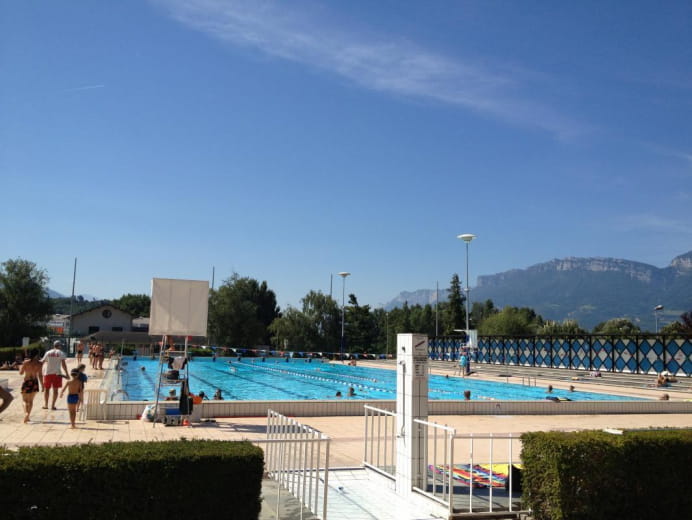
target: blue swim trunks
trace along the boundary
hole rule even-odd
[[[67,403],[70,404],[77,404],[79,401],[79,394],[68,394],[67,399]]]

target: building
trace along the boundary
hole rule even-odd
[[[72,315],[71,328],[70,335],[80,337],[91,335],[100,332],[130,332],[132,329],[133,316],[126,312],[110,304],[106,304],[83,312]]]

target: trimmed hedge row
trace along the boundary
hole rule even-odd
[[[208,516],[225,519],[257,519],[261,508],[260,495],[263,470],[263,451],[248,442],[181,440],[177,441],[93,444],[74,446],[20,448],[16,453],[0,449],[0,509],[3,518],[55,519],[73,517],[83,519],[143,519],[202,518]]]
[[[567,432],[533,432],[522,435],[522,460],[524,467],[522,479],[524,505],[533,509],[535,520],[593,520],[623,518],[630,520],[646,520],[662,516],[668,518],[687,518],[692,510],[692,495],[686,488],[692,461],[692,430],[651,430],[647,431],[626,431],[622,436],[599,431]]]

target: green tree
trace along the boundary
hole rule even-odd
[[[293,350],[313,352],[318,351],[335,351],[340,340],[340,334],[341,312],[337,303],[334,299],[320,291],[311,291],[301,299],[301,310],[291,307],[271,324],[270,329],[273,344],[280,348],[287,345]]]
[[[461,283],[458,274],[455,273],[451,279],[447,305],[445,307],[445,313],[444,334],[448,335],[454,333],[455,329],[464,329],[466,316],[465,313],[464,304],[466,299],[462,292]]]
[[[668,335],[687,334],[692,334],[692,311],[684,312],[680,317],[680,321],[675,321],[665,325],[665,326],[660,329],[660,333]]]
[[[279,309],[276,303],[276,296],[268,287],[266,281],[260,283],[256,280],[248,277],[241,277],[235,272],[231,277],[222,284],[219,289],[211,292],[209,304],[209,329],[211,338],[215,343],[233,346],[246,346],[267,345],[270,340],[269,326],[279,314]]]
[[[539,326],[537,333],[543,335],[561,336],[562,335],[571,335],[586,334],[585,330],[581,328],[576,320],[567,319],[562,322],[559,322],[551,320],[546,321],[540,328]]]
[[[687,311],[680,316],[683,332],[688,334],[692,334],[692,311]]]
[[[49,279],[45,271],[37,267],[35,263],[20,259],[8,260],[0,265],[0,345],[11,346],[21,345],[22,337],[34,337],[46,332],[45,324],[53,311],[52,305],[47,293],[47,284]]]
[[[497,313],[485,319],[479,328],[479,334],[486,335],[502,335],[517,336],[535,334],[539,327],[543,326],[543,319],[532,309],[507,306]]]
[[[594,334],[615,335],[632,335],[641,332],[640,326],[635,325],[631,320],[624,318],[616,318],[600,323],[594,327],[593,332]]]
[[[108,300],[97,300],[91,301],[85,300],[81,294],[73,298],[69,297],[50,298],[53,308],[53,313],[58,314],[75,314],[83,312],[99,306],[108,303]]]
[[[488,299],[484,302],[473,302],[471,307],[470,316],[471,328],[479,328],[485,319],[499,312],[499,311],[494,305],[493,300]]]
[[[375,346],[376,332],[376,323],[369,305],[360,306],[355,295],[350,293],[349,298],[349,305],[346,310],[346,352],[372,352]]]
[[[435,334],[435,318],[433,308],[429,303],[424,306],[418,305],[411,307],[411,332],[425,334],[432,338]]]
[[[281,315],[272,322],[268,328],[271,335],[271,342],[276,348],[281,349],[288,348],[294,350],[312,350],[307,346],[312,344],[313,340],[310,326],[307,316],[300,310],[290,306]]]
[[[112,301],[111,303],[118,308],[130,314],[135,317],[148,317],[150,313],[151,297],[145,294],[130,294],[128,293]]]

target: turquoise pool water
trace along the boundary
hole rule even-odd
[[[218,358],[215,362],[208,358],[197,358],[189,363],[189,381],[191,391],[197,394],[202,390],[210,399],[217,389],[221,389],[223,398],[229,400],[269,400],[273,401],[338,399],[335,392],[340,391],[345,399],[371,399],[396,400],[396,371],[358,366],[354,367],[339,363],[323,363],[319,360],[291,359],[288,363],[283,359],[268,358],[264,363],[260,358],[243,358],[241,362],[234,358]],[[472,400],[544,400],[547,396],[545,387],[532,387],[516,384],[484,381],[476,379],[431,375],[429,379],[429,400],[464,400],[464,390],[470,390]],[[153,400],[159,373],[159,360],[125,358],[121,379],[126,400]],[[554,390],[551,395],[580,401],[589,400],[636,400],[638,399],[608,394]],[[350,386],[354,388],[356,396],[347,397]],[[170,386],[161,389],[161,397],[168,393]]]

